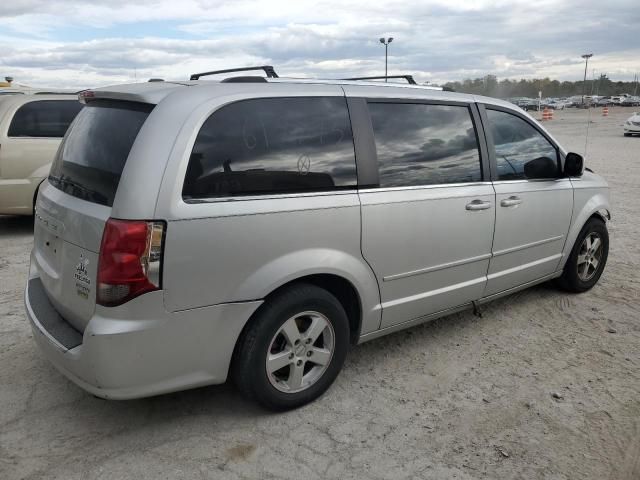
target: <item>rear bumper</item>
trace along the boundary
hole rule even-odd
[[[45,356],[59,371],[83,389],[101,398],[120,399],[139,398],[206,385],[222,383],[226,380],[232,353],[239,334],[246,322],[261,303],[260,301],[225,304],[179,312],[167,312],[163,307],[163,292],[152,292],[141,296],[126,304],[126,308],[98,308],[82,333],[75,330],[62,319],[49,302],[37,276],[29,279],[25,292],[26,312],[34,333],[34,339]]]

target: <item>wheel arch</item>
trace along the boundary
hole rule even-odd
[[[608,197],[605,193],[598,193],[590,198],[583,206],[581,210],[576,214],[568,232],[561,262],[557,270],[563,270],[565,265],[569,257],[579,234],[586,223],[592,218],[596,218],[603,221],[606,225],[611,218],[610,207]]]
[[[349,321],[350,335],[350,344],[357,344],[362,331],[363,326],[364,308],[362,294],[354,284],[354,282],[345,276],[336,273],[318,272],[298,276],[279,283],[268,292],[264,297],[264,306],[274,296],[280,292],[297,284],[310,284],[316,286],[325,290],[332,294],[340,303],[343,307],[347,315]],[[236,342],[243,337],[244,331],[248,329],[262,308],[258,308],[246,322]]]
[[[363,259],[344,251],[324,249],[305,249],[289,253],[265,264],[242,282],[235,290],[233,297],[241,300],[256,299],[264,300],[263,306],[272,297],[282,290],[299,283],[308,283],[327,290],[336,297],[346,311],[349,321],[351,344],[357,344],[362,334],[369,333],[380,328],[381,314],[380,296],[377,281],[373,272]],[[247,319],[235,341],[230,367],[235,364],[238,352],[246,333],[261,311],[262,305]]]
[[[362,327],[362,302],[361,297],[357,289],[353,283],[344,277],[333,273],[319,273],[307,275],[291,280],[275,289],[265,299],[265,303],[271,297],[279,292],[296,284],[306,283],[314,285],[327,291],[337,298],[343,307],[349,320],[350,334],[350,343],[355,345],[358,341]]]
[[[33,197],[32,205],[33,207],[33,212],[35,213],[36,202],[40,187],[41,187],[45,179],[43,178],[38,181],[34,190]]]
[[[41,186],[44,181],[48,176],[52,165],[52,161],[40,166],[29,175],[29,180],[34,187],[33,193],[32,204],[33,211],[35,214],[35,209],[37,198],[38,193]]]
[[[606,224],[610,219],[611,221],[611,214],[609,210],[607,209],[601,209],[592,213],[592,214],[587,220],[587,221],[592,218],[597,218],[601,220]]]
[[[376,278],[372,270],[362,258],[341,250],[322,248],[312,248],[295,251],[271,260],[255,271],[240,284],[232,295],[236,300],[267,299],[277,291],[294,283],[306,281],[326,289],[344,303],[347,314],[352,314],[356,310],[352,304],[355,297],[358,302],[358,335],[376,330],[380,327],[381,313],[380,295]]]
[[[336,297],[345,310],[349,323],[350,336],[349,340],[351,345],[357,344],[361,333],[363,312],[361,296],[354,284],[343,276],[333,273],[313,273],[295,278],[281,284],[266,295],[261,306],[257,308],[244,324],[240,332],[236,338],[229,364],[230,371],[237,367],[238,361],[238,356],[247,332],[254,323],[257,317],[270,298],[282,291],[297,284],[310,284],[326,290]]]

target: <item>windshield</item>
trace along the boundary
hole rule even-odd
[[[78,115],[70,127],[58,151],[49,176],[50,183],[64,192],[84,200],[112,207],[119,182],[130,151],[139,131],[153,107],[152,105],[129,102],[106,100],[96,100],[89,103]]]

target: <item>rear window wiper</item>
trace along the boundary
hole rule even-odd
[[[49,179],[50,179],[64,187],[68,186],[77,191],[81,192],[85,199],[98,202],[103,202],[108,199],[102,194],[94,190],[89,189],[86,187],[68,178],[63,175],[59,177],[54,176],[50,174]]]

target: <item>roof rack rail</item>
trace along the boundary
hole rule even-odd
[[[265,83],[267,82],[266,78],[261,76],[237,76],[233,77],[228,77],[221,80],[221,83],[258,83],[262,82]]]
[[[414,79],[412,75],[391,75],[387,76],[378,76],[360,77],[346,78],[341,80],[366,80],[397,79],[404,79],[409,83],[407,84],[417,85],[417,83]]]
[[[266,66],[246,67],[219,70],[206,72],[193,74],[190,76],[190,80],[199,80],[201,77],[206,76],[225,73],[241,72],[245,71],[262,70],[264,71],[268,78],[279,78],[275,71],[273,66],[265,65]]]
[[[42,91],[37,91],[32,94],[37,95],[74,95],[80,92],[72,91],[48,91],[44,90]]]

